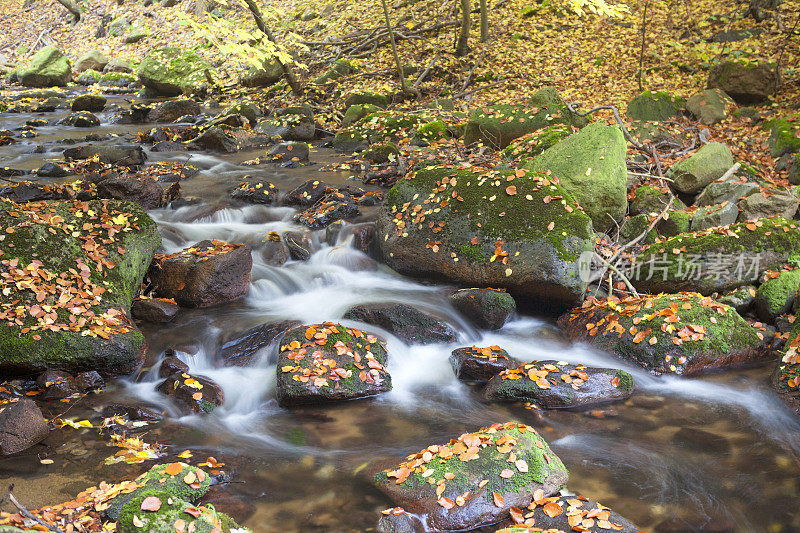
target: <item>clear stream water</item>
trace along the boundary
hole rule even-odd
[[[570,470],[569,488],[611,507],[647,531],[800,532],[800,423],[770,391],[766,383],[770,368],[731,372],[697,379],[652,376],[586,346],[564,342],[550,321],[519,315],[498,332],[479,331],[467,324],[448,304],[446,287],[411,280],[372,263],[346,241],[327,245],[324,230],[315,234],[316,251],[308,262],[291,261],[280,268],[266,265],[255,249],[250,290],[242,300],[215,308],[183,311],[174,322],[164,325],[141,324],[149,345],[148,365],[155,363],[166,348],[192,345],[192,354],[180,353],[193,372],[209,377],[225,389],[225,404],[209,416],[181,416],[156,390],[155,370],[112,381],[102,393],[84,398],[64,416],[90,417],[112,402],[146,404],[165,410],[171,416],[141,433],[146,441],[169,445],[170,454],[192,449],[196,459],[212,455],[236,473],[236,482],[227,486],[228,504],[256,532],[353,532],[374,529],[379,511],[392,505],[353,473],[368,460],[402,456],[490,423],[516,420],[536,426]],[[410,346],[387,334],[394,390],[375,399],[332,406],[285,410],[275,400],[275,362],[268,348],[247,367],[224,367],[213,357],[220,342],[257,324],[291,319],[307,322],[338,321],[353,304],[400,301],[425,309],[451,324],[460,332],[458,343]],[[268,232],[296,229],[291,208],[258,206],[233,208],[226,194],[245,174],[269,180],[285,192],[311,177],[337,185],[362,183],[341,172],[319,172],[320,163],[344,160],[322,148],[311,155],[313,165],[297,169],[245,167],[239,162],[259,155],[258,151],[222,156],[183,153],[150,154],[150,160],[189,160],[203,170],[199,176],[181,183],[184,195],[202,198],[203,204],[150,212],[161,228],[164,250],[171,253],[205,238],[258,245]],[[475,389],[456,380],[447,360],[453,348],[472,345],[500,345],[519,360],[555,359],[592,365],[624,367],[635,376],[637,391],[631,399],[592,411],[531,411],[518,405],[488,405],[480,402]],[[63,429],[20,457],[0,458],[0,486],[16,483],[15,494],[31,508],[64,501],[103,479],[114,481],[140,473],[150,465],[104,465],[102,460],[115,452],[96,431]],[[33,170],[48,158],[58,159],[66,138],[80,139],[90,131],[51,125],[37,129],[39,137],[0,149],[0,165]],[[151,126],[108,125],[112,113],[100,113],[103,124],[90,132],[128,137]],[[14,129],[39,115],[0,115],[0,128]],[[67,114],[59,112],[40,115],[52,121]],[[55,461],[51,466],[38,461],[45,456]],[[127,105],[123,98],[114,97],[111,102]],[[39,144],[45,153],[30,153]],[[375,214],[365,210],[363,221]]]

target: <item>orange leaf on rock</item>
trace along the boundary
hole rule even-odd
[[[517,194],[517,190],[515,186],[513,185],[511,185],[506,188],[506,193],[511,196],[515,195]]]
[[[503,507],[504,505],[504,498],[499,493],[495,492],[492,493],[494,504],[498,507]]]
[[[182,466],[178,463],[173,463],[169,465],[168,465],[164,472],[168,475],[173,476],[174,476],[178,474],[182,471]]]
[[[511,478],[514,474],[515,473],[511,470],[509,469],[505,469],[501,471],[500,476],[502,478],[506,479]]]
[[[552,518],[561,514],[564,510],[556,503],[552,502],[548,502],[543,506],[543,510],[548,516]]]
[[[154,496],[150,496],[145,498],[142,502],[140,508],[144,511],[149,511],[153,512],[158,511],[161,507],[162,503],[159,498]]]

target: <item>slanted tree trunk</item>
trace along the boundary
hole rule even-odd
[[[72,14],[74,18],[74,22],[76,23],[80,21],[82,16],[80,9],[76,3],[72,0],[56,0],[61,4]]]
[[[266,25],[260,10],[255,0],[243,0],[251,12],[260,31],[272,42],[277,44],[277,41],[270,29]],[[282,69],[287,82],[295,95],[300,96],[302,93],[302,88],[295,75],[290,65],[278,58],[276,58]]]
[[[401,85],[402,91],[409,94],[415,94],[412,90],[407,87],[404,71],[398,52],[394,36],[394,31],[391,22],[387,2],[386,0],[382,0],[382,5],[384,13],[386,26],[389,33],[390,41]]]
[[[481,32],[481,42],[486,42],[489,37],[489,19],[488,0],[480,0]]]
[[[462,57],[468,54],[469,50],[469,45],[468,43],[471,26],[471,11],[470,0],[460,0],[461,22],[459,35],[455,50],[457,56]]]

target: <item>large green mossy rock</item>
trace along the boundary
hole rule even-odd
[[[656,215],[662,212],[668,206],[671,194],[667,187],[662,188],[652,184],[646,184],[636,188],[633,193],[633,197],[629,203],[629,214],[633,216],[641,214]],[[679,198],[674,198],[671,211],[676,210],[680,211],[688,208]]]
[[[768,142],[770,149],[770,155],[777,158],[785,154],[795,153],[800,152],[800,125],[788,121],[783,119],[776,119],[766,122],[764,127],[770,131]]]
[[[523,162],[522,166],[537,172],[544,172],[558,177],[563,188],[569,191],[592,219],[595,228],[602,230],[608,229],[625,216],[627,209],[627,192],[626,143],[621,129],[617,126],[609,126],[599,123],[593,123],[575,134],[567,137],[532,160]]]
[[[279,404],[286,407],[309,404],[323,404],[367,397],[391,390],[391,378],[385,367],[388,358],[385,343],[373,335],[354,328],[348,328],[339,324],[325,323],[298,326],[286,332],[281,340],[277,366],[277,399]]]
[[[691,156],[671,166],[664,176],[672,181],[674,190],[682,193],[695,194],[703,190],[708,184],[721,177],[733,166],[733,156],[727,145],[717,142],[713,142],[705,145]]]
[[[568,481],[567,469],[534,428],[522,424],[508,423],[494,425],[476,432],[464,434],[446,444],[429,446],[396,466],[378,473],[372,477],[372,482],[398,506],[424,520],[425,531],[452,531],[471,530],[509,518],[511,508],[524,508],[532,502],[534,493],[540,491],[546,496],[554,494]]]
[[[758,280],[764,271],[776,268],[785,263],[792,254],[800,253],[800,230],[795,222],[779,217],[771,217],[690,233],[684,233],[649,246],[636,257],[628,276],[639,291],[655,294],[662,292],[691,291],[706,294],[725,292]]]
[[[210,85],[205,72],[212,70],[206,61],[194,52],[173,47],[165,47],[150,51],[140,65],[137,71],[138,78],[144,86],[158,95],[167,96],[177,96],[184,93],[188,94],[199,90]]]
[[[547,87],[538,91],[525,104],[500,104],[476,110],[470,117],[465,129],[464,142],[468,146],[481,142],[485,145],[497,149],[506,148],[514,139],[554,124],[567,124],[579,127],[585,126],[588,120],[569,111],[561,98],[553,87]]]
[[[141,282],[161,241],[155,223],[138,205],[126,202],[94,200],[89,202],[69,201],[20,204],[0,200],[0,221],[4,238],[0,242],[0,250],[5,282],[0,300],[0,371],[13,374],[36,374],[48,368],[56,368],[72,372],[94,370],[107,375],[127,374],[138,368],[143,347],[143,336],[128,318],[131,305]]]
[[[478,167],[468,169],[447,165],[425,167],[399,181],[388,194],[377,221],[378,242],[386,263],[399,272],[416,277],[435,278],[461,286],[505,288],[524,306],[534,306],[543,311],[560,311],[581,301],[587,282],[581,277],[580,262],[582,253],[594,250],[594,235],[591,220],[555,178],[523,170],[491,170]]]
[[[759,286],[754,301],[755,309],[761,319],[771,323],[779,316],[790,311],[800,288],[800,270],[789,270],[778,273],[777,277],[771,277]]]
[[[368,92],[359,92],[357,93],[352,93],[345,98],[344,108],[347,109],[355,105],[369,105],[381,108],[386,108],[390,102],[389,96],[380,93]]]
[[[656,92],[647,90],[638,95],[631,100],[628,105],[627,114],[632,120],[649,122],[664,121],[673,119],[680,114],[681,109],[685,103],[684,99],[675,97],[665,92]]]
[[[627,298],[620,301],[588,300],[581,308],[577,308],[559,318],[558,324],[569,337],[589,343],[595,347],[634,363],[656,373],[672,373],[691,375],[727,368],[749,365],[768,356],[770,352],[761,333],[745,321],[733,308],[696,293],[682,293]]]
[[[556,124],[525,135],[514,140],[500,153],[501,157],[511,159],[532,158],[552,147],[565,138],[573,134],[576,128],[568,124]]]
[[[40,87],[63,86],[67,85],[71,80],[72,72],[69,60],[60,50],[52,46],[49,46],[42,49],[33,56],[28,66],[20,72],[19,77],[22,85],[28,87]]]
[[[772,387],[778,395],[796,414],[800,415],[800,355],[797,353],[800,348],[800,320],[794,322],[794,324],[787,340],[785,349],[780,355],[776,368],[772,375],[770,380]]]

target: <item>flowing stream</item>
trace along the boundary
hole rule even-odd
[[[647,531],[800,532],[800,423],[770,391],[765,380],[771,368],[731,372],[699,379],[655,377],[586,346],[564,342],[550,320],[518,315],[498,332],[477,331],[449,306],[447,287],[404,278],[355,250],[346,237],[328,245],[324,229],[314,234],[315,252],[307,262],[291,261],[279,268],[265,264],[257,248],[268,232],[297,229],[291,208],[261,206],[233,207],[226,193],[247,174],[271,181],[284,193],[311,177],[335,185],[362,185],[343,172],[319,172],[321,163],[342,162],[343,158],[320,148],[311,154],[313,165],[295,169],[244,167],[240,162],[259,155],[258,150],[225,156],[151,153],[150,160],[189,160],[203,170],[199,176],[181,183],[184,195],[199,197],[202,203],[151,212],[163,236],[163,252],[173,252],[207,238],[254,245],[252,279],[247,297],[231,304],[200,310],[184,310],[173,323],[162,325],[141,324],[149,346],[148,367],[140,375],[111,381],[102,393],[89,396],[69,411],[69,416],[89,417],[110,403],[146,404],[168,412],[168,418],[140,433],[146,441],[168,445],[170,454],[190,449],[197,459],[212,455],[237,474],[224,493],[247,525],[257,532],[353,532],[374,529],[379,511],[392,505],[356,474],[371,459],[405,456],[427,446],[492,423],[515,420],[536,426],[570,470],[570,489],[609,506]],[[460,333],[457,344],[408,345],[372,326],[359,325],[387,336],[394,390],[377,398],[329,406],[286,410],[275,402],[275,358],[273,349],[265,349],[246,367],[225,367],[215,356],[219,344],[254,325],[291,319],[305,322],[338,321],[352,305],[375,302],[403,302],[425,310],[450,323]],[[447,358],[455,347],[475,345],[499,345],[520,360],[550,359],[626,368],[636,379],[637,391],[631,399],[590,411],[535,411],[519,405],[483,404],[474,388],[456,380]],[[55,431],[45,443],[53,465],[41,465],[42,447],[18,457],[0,459],[0,484],[16,483],[15,493],[32,507],[69,500],[85,487],[138,474],[152,464],[106,466],[102,460],[115,452],[94,429]],[[226,403],[209,416],[183,416],[156,390],[157,361],[166,348],[174,348],[194,373],[209,377],[224,389]],[[105,124],[90,131],[60,126],[37,127],[38,137],[0,150],[0,166],[35,170],[46,159],[59,157],[65,138],[81,139],[88,133],[126,137],[152,127],[110,125],[111,112],[98,115]],[[0,115],[0,128],[14,129],[33,118],[61,119],[64,111],[43,115]],[[367,208],[359,220],[370,220],[375,210]],[[109,101],[124,104],[119,96]]]

